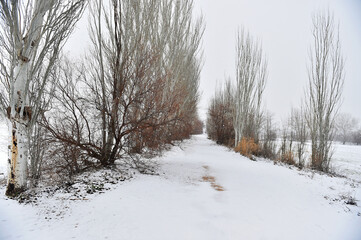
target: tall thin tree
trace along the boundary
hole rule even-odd
[[[344,61],[342,54],[339,36],[339,28],[335,23],[333,14],[326,12],[319,12],[314,15],[312,19],[313,25],[313,44],[310,53],[310,64],[308,68],[308,88],[306,92],[306,98],[307,122],[309,127],[312,144],[311,164],[312,168],[323,171],[329,172],[331,156],[331,146],[334,134],[335,119],[340,105],[345,76]]]
[[[237,84],[236,82],[235,101],[234,123],[235,137],[235,146],[241,141],[242,137],[253,138],[257,141],[261,123],[261,118],[262,110],[261,112],[262,96],[265,88],[267,75],[267,62],[263,53],[262,48],[258,41],[251,37],[249,33],[243,29],[238,33],[236,51],[236,76]]]

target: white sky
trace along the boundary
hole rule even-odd
[[[227,76],[235,80],[235,41],[237,28],[243,26],[255,37],[259,38],[262,42],[264,51],[268,58],[268,80],[265,92],[264,101],[266,109],[275,114],[276,120],[280,120],[286,118],[290,111],[291,107],[298,107],[303,97],[304,90],[307,85],[307,73],[308,53],[311,41],[311,17],[313,12],[329,8],[334,14],[335,20],[340,22],[340,34],[343,51],[346,58],[346,75],[343,104],[341,110],[361,119],[361,0],[195,0],[195,14],[203,14],[206,25],[203,41],[204,59],[204,66],[202,71],[200,89],[202,96],[199,108],[201,117],[205,119],[208,103],[218,85],[218,88]],[[77,24],[77,29],[67,44],[67,48],[76,53],[81,53],[86,49],[87,27],[87,15]]]
[[[269,75],[265,93],[264,103],[269,111],[273,112],[278,120],[285,118],[289,114],[291,107],[298,107],[304,94],[304,90],[307,85],[307,69],[308,53],[311,41],[311,17],[313,12],[329,8],[334,13],[336,21],[340,21],[340,35],[346,61],[346,75],[344,93],[344,99],[341,111],[350,113],[356,117],[361,118],[361,1],[357,0],[327,0],[221,0],[195,0],[196,10],[202,12],[206,23],[206,29],[203,42],[204,54],[204,66],[201,78],[201,90],[203,94],[200,106],[200,113],[204,116],[210,99],[214,93],[216,87],[229,75],[235,81],[235,40],[237,28],[243,26],[255,37],[259,38],[262,42],[264,50],[268,58],[268,69]]]

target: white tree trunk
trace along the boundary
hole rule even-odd
[[[26,135],[26,127],[21,123],[15,122],[17,121],[12,121],[10,128],[11,140],[11,146],[9,154],[8,181],[7,188],[7,192],[12,192],[15,194],[21,191],[26,188],[27,184],[27,167],[28,151],[28,147]]]
[[[26,82],[28,77],[28,63],[25,61],[19,61],[19,65],[15,68],[16,79],[14,83],[12,98],[10,104],[10,113],[9,117],[10,121],[10,125],[9,129],[10,133],[10,143],[8,167],[8,180],[6,194],[9,195],[16,195],[26,189],[27,185],[27,170],[29,146],[28,145],[28,126],[31,116],[31,112],[27,98],[25,95]]]

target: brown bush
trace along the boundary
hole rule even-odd
[[[280,155],[277,160],[280,162],[285,163],[291,165],[296,165],[296,163],[294,155],[294,153],[290,150],[284,153],[280,154]]]
[[[232,87],[231,82],[228,80],[225,85],[224,88],[217,91],[210,104],[207,115],[206,128],[207,134],[209,138],[215,141],[219,144],[230,146],[234,146],[234,141],[235,135],[233,123],[234,101],[233,102]]]
[[[204,124],[199,118],[197,118],[193,121],[192,126],[192,130],[191,134],[196,135],[203,134],[203,130]]]
[[[252,159],[252,155],[257,155],[257,154],[259,150],[259,145],[256,143],[255,143],[253,138],[247,138],[243,137],[241,141],[241,143],[240,141],[235,149],[235,151],[240,153],[240,154],[249,158]]]

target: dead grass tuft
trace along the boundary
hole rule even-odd
[[[204,176],[202,177],[203,181],[213,183],[211,182],[215,182],[215,177],[211,176]]]
[[[215,183],[211,183],[211,186],[217,191],[224,191],[224,190],[223,186],[219,185]]]
[[[259,148],[258,144],[255,143],[253,138],[245,138],[243,137],[234,150],[242,155],[252,159],[252,155],[256,155],[259,150]]]
[[[220,185],[216,183],[216,181],[215,177],[208,175],[204,176],[202,178],[204,182],[208,182],[210,183],[212,188],[213,188],[217,191],[224,191],[224,190],[223,186]]]

